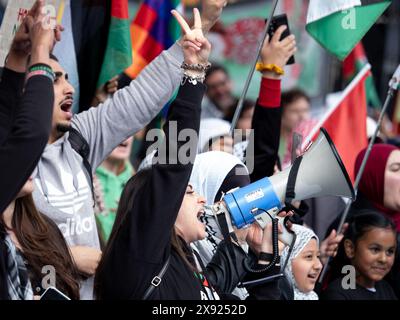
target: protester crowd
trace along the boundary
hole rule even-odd
[[[337,211],[323,237],[306,218],[307,214],[320,214],[302,201],[278,213],[286,225],[269,223],[262,229],[256,222],[247,228],[230,230],[228,235],[208,210],[231,190],[244,187],[265,177],[269,177],[290,166],[293,160],[292,135],[311,123],[310,98],[299,89],[282,92],[282,70],[297,50],[295,36],[280,39],[286,27],[280,27],[271,39],[264,41],[260,57],[262,75],[257,101],[246,100],[236,126],[241,134],[232,136],[230,128],[238,100],[228,73],[222,66],[208,63],[212,48],[207,38],[208,31],[219,18],[226,0],[204,0],[201,14],[194,8],[192,26],[176,11],[171,12],[183,30],[182,38],[151,62],[136,78],[122,87],[116,76],[97,91],[86,111],[74,114],[73,109],[75,89],[53,51],[55,45],[66,34],[61,24],[52,29],[43,27],[42,0],[37,0],[16,33],[1,76],[0,91],[0,300],[37,300],[48,289],[43,281],[48,265],[54,272],[53,286],[71,299],[199,300],[240,299],[273,300],[397,300],[400,295],[400,261],[398,245],[400,226],[400,150],[382,140],[374,145],[359,186],[359,190],[343,228],[337,231],[342,211]],[[171,103],[161,132],[153,133],[151,124],[170,99]],[[150,137],[155,143],[139,158],[140,166],[130,161],[131,154]],[[273,241],[273,234],[281,235],[286,227],[295,236],[292,244]],[[366,150],[361,150],[355,164],[355,172],[359,170]],[[329,268],[322,282],[318,280],[324,266]]]

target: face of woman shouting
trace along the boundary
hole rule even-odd
[[[200,217],[204,214],[204,206],[206,202],[205,198],[197,194],[193,189],[191,185],[188,185],[175,223],[175,227],[177,234],[183,238],[188,244],[194,241],[200,240],[206,237],[205,225],[200,221]]]

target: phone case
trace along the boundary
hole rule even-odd
[[[291,35],[291,33],[289,27],[288,19],[286,14],[282,14],[280,15],[274,16],[269,27],[268,33],[269,35],[269,39],[271,40],[275,32],[280,26],[285,25],[287,26],[287,28],[283,33],[280,40],[281,40]],[[287,65],[290,65],[295,63],[295,57],[293,56],[288,60]]]

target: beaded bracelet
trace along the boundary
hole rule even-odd
[[[201,64],[200,63],[196,64],[188,64],[185,62],[183,62],[181,66],[181,68],[185,70],[202,71],[206,71],[211,67],[211,63]]]
[[[41,75],[48,77],[53,83],[55,79],[55,75],[52,69],[52,68],[45,64],[34,64],[36,65],[32,65],[28,70],[28,73],[26,79],[27,80],[34,76]]]
[[[31,66],[30,66],[28,70],[28,72],[39,70],[42,70],[47,71],[51,73],[53,73],[53,71],[51,67],[45,64],[35,64]]]

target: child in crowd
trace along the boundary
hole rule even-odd
[[[322,264],[320,258],[319,242],[318,238],[312,230],[301,225],[293,224],[291,229],[296,235],[296,240],[291,253],[288,246],[284,248],[281,258],[281,263],[284,268],[284,274],[292,286],[294,294],[294,300],[318,300],[318,295],[313,291],[322,268]],[[288,260],[287,265],[285,266],[287,258]]]
[[[383,279],[390,271],[393,265],[396,251],[396,232],[395,224],[389,219],[381,213],[370,210],[364,210],[364,212],[354,216],[350,222],[350,226],[345,234],[344,240],[339,248],[338,255],[335,260],[332,269],[338,274],[342,272],[345,265],[350,265],[354,267],[355,273],[350,272],[332,282],[323,294],[322,298],[326,300],[397,300],[392,288]],[[350,278],[354,274],[354,279]]]

